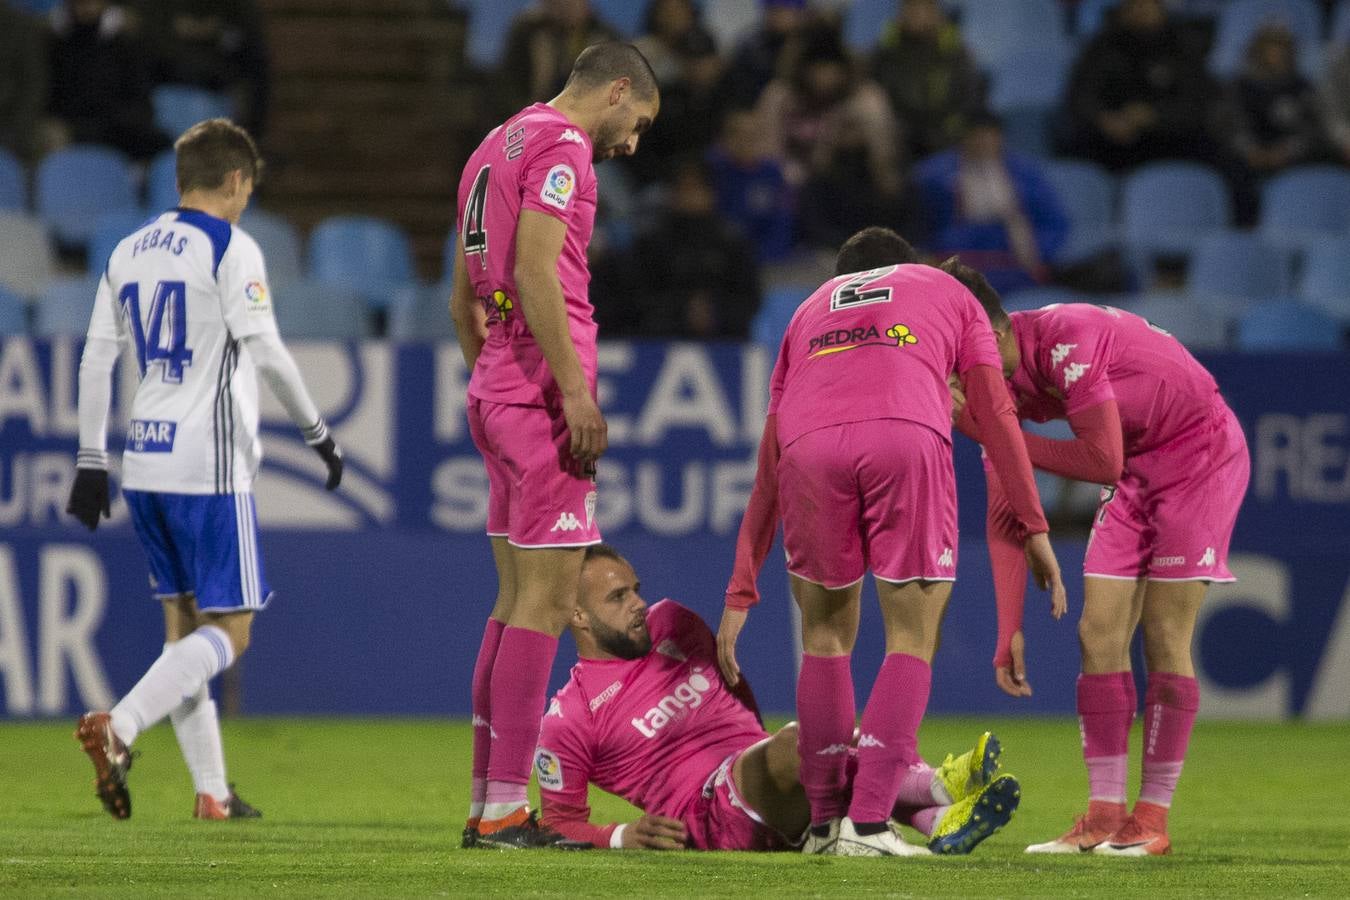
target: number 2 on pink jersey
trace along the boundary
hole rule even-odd
[[[892,265],[876,269],[856,273],[834,289],[831,295],[830,305],[831,311],[839,311],[862,305],[891,302],[893,291],[891,287],[868,288],[869,285],[893,273],[899,266]]]

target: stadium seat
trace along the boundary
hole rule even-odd
[[[1108,18],[1114,8],[1119,5],[1120,0],[1080,0],[1074,13],[1073,31],[1076,36],[1083,40],[1089,40],[1107,25]]]
[[[1350,171],[1330,165],[1315,165],[1296,168],[1275,176],[1263,187],[1260,214],[1260,229],[1268,239],[1286,246],[1301,245],[1309,239],[1325,234],[1350,234]]]
[[[729,57],[741,39],[759,23],[761,13],[760,0],[715,0],[715,2],[703,3],[703,23],[713,36],[720,53]]]
[[[1214,40],[1209,58],[1209,69],[1215,76],[1225,80],[1234,77],[1242,69],[1251,39],[1262,27],[1274,21],[1282,22],[1297,40],[1299,68],[1303,75],[1313,81],[1318,80],[1321,64],[1322,16],[1316,0],[1233,0],[1222,6],[1219,12]]]
[[[1052,285],[1040,285],[1042,286],[1027,287],[1005,295],[1003,305],[1008,312],[1038,309],[1051,304],[1079,302],[1084,300],[1083,295],[1068,288]]]
[[[1117,186],[1114,176],[1104,168],[1094,163],[1080,160],[1063,159],[1048,161],[1044,166],[1045,173],[1068,216],[1070,223],[1070,232],[1057,258],[1060,263],[1072,263],[1086,259],[1113,245],[1117,239],[1114,215]]]
[[[83,335],[87,332],[94,305],[97,287],[97,277],[62,277],[51,282],[39,297],[33,307],[34,314],[33,331],[37,336]]]
[[[466,46],[470,60],[476,67],[488,71],[494,71],[499,65],[512,22],[527,7],[522,3],[504,2],[500,0],[468,0],[468,32]]]
[[[393,291],[404,285],[415,283],[412,255],[408,238],[396,225],[380,219],[358,216],[339,216],[326,219],[317,225],[310,236],[309,249],[309,274],[313,279],[349,285],[359,291],[371,309],[385,309],[391,304]]]
[[[1143,295],[1128,304],[1129,311],[1166,330],[1189,349],[1223,349],[1227,344],[1228,324],[1225,318],[1219,315],[1194,298],[1182,293],[1157,292]]]
[[[645,17],[650,3],[642,3],[631,0],[591,0],[590,5],[593,12],[599,19],[616,29],[623,37],[630,40],[642,35]]]
[[[171,138],[175,138],[197,123],[212,118],[230,118],[233,114],[233,105],[227,95],[192,86],[176,84],[159,85],[152,91],[152,102],[154,109],[155,124]]]
[[[1319,308],[1343,322],[1350,323],[1350,235],[1334,237],[1323,237],[1310,242],[1305,249],[1297,293],[1300,299]]]
[[[40,221],[27,215],[16,213],[0,213],[0,285],[21,296],[31,299],[36,298],[55,276],[56,264],[55,253],[46,230]]]
[[[368,320],[362,297],[356,291],[344,285],[303,279],[295,281],[273,281],[272,288],[274,309],[280,332],[285,339],[316,339],[339,340],[358,339],[369,335]]]
[[[1067,41],[1061,5],[1057,0],[967,0],[961,7],[961,27],[963,36],[977,63],[984,69],[993,71],[1005,60],[1023,51],[1036,50],[1050,52]]]
[[[854,52],[865,55],[876,49],[882,35],[889,23],[895,18],[899,4],[894,0],[854,0],[845,12],[844,36],[848,45]]]
[[[21,297],[0,286],[0,336],[20,335],[27,332],[27,305]]]
[[[1328,33],[1328,44],[1330,48],[1337,48],[1350,42],[1350,0],[1340,0],[1332,16],[1331,22]]]
[[[27,205],[27,176],[23,164],[7,150],[0,148],[0,210],[25,210]]]
[[[1135,255],[1146,259],[1158,255],[1188,256],[1204,233],[1230,226],[1232,218],[1232,201],[1222,176],[1215,170],[1202,164],[1189,162],[1160,162],[1141,166],[1126,177],[1122,187],[1121,219],[1125,238]]]
[[[1239,312],[1252,303],[1266,298],[1284,296],[1290,291],[1291,258],[1289,252],[1253,233],[1234,231],[1223,231],[1209,234],[1200,241],[1191,257],[1187,280],[1188,293],[1219,309]]]
[[[59,243],[83,247],[91,236],[98,217],[106,213],[138,209],[129,161],[124,155],[110,148],[92,145],[73,145],[48,155],[39,164],[37,169],[35,207],[38,214],[52,231]]]
[[[751,325],[751,340],[776,354],[787,327],[800,304],[815,290],[814,286],[806,285],[788,285],[767,291],[764,300]]]
[[[146,200],[145,207],[151,214],[162,212],[175,207],[179,199],[176,180],[176,155],[171,148],[157,155],[149,165],[146,180]]]
[[[7,4],[19,10],[31,13],[40,17],[46,17],[64,0],[4,0]]]
[[[1005,147],[1010,151],[1034,158],[1045,158],[1052,155],[1053,150],[1050,132],[1053,114],[1048,110],[1029,107],[1010,110],[1000,116],[1002,127]]]
[[[1248,351],[1296,351],[1335,350],[1342,346],[1340,328],[1336,320],[1318,308],[1294,301],[1282,300],[1262,304],[1249,310],[1239,322],[1237,349]]]
[[[268,277],[271,282],[296,282],[304,277],[302,240],[298,231],[284,216],[258,208],[249,208],[241,218],[240,227],[256,241],[263,253]]]
[[[102,274],[113,252],[120,241],[149,220],[149,216],[140,211],[131,210],[108,213],[98,218],[89,241],[87,255],[87,269],[90,275],[97,277]]]
[[[434,285],[407,285],[397,290],[389,312],[389,334],[392,339],[407,341],[428,341],[449,340],[455,338],[455,331],[449,314],[448,303],[451,287],[448,279]]]
[[[1072,58],[1071,49],[1066,45],[1053,43],[1044,48],[1023,49],[1011,54],[994,65],[991,72],[992,84],[989,100],[990,108],[1001,115],[1016,109],[1034,109],[1051,110],[1062,104]]]

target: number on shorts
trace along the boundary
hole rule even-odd
[[[831,311],[839,311],[862,305],[891,302],[893,291],[891,287],[869,288],[870,284],[881,279],[894,272],[899,266],[893,265],[857,273],[834,289],[830,304]]]
[[[485,209],[490,165],[484,165],[476,177],[468,196],[461,228],[465,253],[478,255],[481,259],[488,251],[488,237],[484,226]]]

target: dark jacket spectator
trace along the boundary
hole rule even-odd
[[[1057,196],[1035,160],[1005,151],[998,121],[984,116],[973,123],[959,147],[937,155],[917,165],[915,173],[929,221],[932,248],[939,256],[959,253],[964,261],[980,270],[999,291],[1009,291],[1040,282],[1067,236],[1069,223]]]
[[[0,145],[23,160],[34,160],[39,154],[39,126],[48,103],[48,62],[43,31],[35,21],[0,2]]]
[[[971,116],[982,109],[984,100],[983,80],[962,39],[958,27],[949,20],[938,0],[905,0],[898,17],[888,25],[872,58],[871,75],[885,91],[897,116],[904,125],[911,157],[921,158],[949,147],[959,140]]]
[[[532,103],[549,100],[560,92],[579,53],[590,44],[617,38],[616,32],[593,14],[588,0],[542,0],[539,4],[517,17],[510,30],[496,81],[504,109],[513,112]]]
[[[761,93],[772,80],[786,75],[793,65],[800,51],[803,34],[813,19],[804,0],[762,0],[763,14],[759,27],[741,40],[734,52],[723,81],[723,91],[728,107],[739,108],[754,106],[758,101]]]
[[[124,11],[103,0],[69,0],[53,14],[50,46],[51,76],[49,109],[65,142],[108,144],[140,160],[150,157],[170,143],[155,126],[150,94],[151,85],[147,49],[127,31]]]
[[[1211,156],[1214,150],[1208,127],[1207,104],[1213,92],[1202,58],[1168,16],[1161,0],[1123,0],[1108,26],[1084,48],[1072,71],[1068,94],[1069,131],[1066,150],[1118,169],[1158,158]]]
[[[1226,148],[1253,177],[1260,178],[1285,168],[1320,157],[1325,147],[1319,100],[1315,87],[1298,73],[1295,41],[1292,34],[1281,24],[1262,27],[1254,37],[1248,50],[1244,71],[1229,85],[1226,95]]]
[[[262,133],[266,122],[270,90],[270,60],[261,16],[256,0],[136,0],[141,20],[141,34],[145,43],[155,53],[152,80],[157,84],[183,84],[229,94],[236,111],[234,118],[256,136]]]
[[[716,213],[716,200],[707,168],[700,160],[681,162],[670,185],[670,199],[652,227],[638,238],[635,254],[639,281],[638,302],[643,305],[642,332],[650,336],[702,339],[712,338],[745,339],[761,300],[757,264],[750,243]]]
[[[794,241],[795,224],[793,194],[786,181],[781,165],[765,150],[762,130],[757,114],[750,109],[730,112],[725,120],[720,141],[709,153],[709,164],[719,213],[738,228],[752,242],[761,263],[781,260],[790,254]]]
[[[1328,138],[1339,161],[1343,164],[1350,164],[1350,44],[1344,44],[1334,49],[1324,70],[1319,88],[1323,119]]]

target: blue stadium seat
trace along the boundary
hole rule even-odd
[[[45,17],[64,0],[5,0],[7,4],[21,11],[28,12],[37,16]]]
[[[1003,296],[1003,306],[1008,312],[1038,309],[1048,305],[1084,301],[1083,295],[1068,288],[1052,285],[1044,285],[1024,288]]]
[[[304,276],[302,240],[298,231],[284,216],[258,208],[251,208],[245,212],[240,221],[240,227],[256,241],[263,253],[268,277],[270,282],[293,282],[301,280]]]
[[[37,213],[53,232],[59,243],[83,247],[91,236],[98,217],[106,213],[138,209],[129,161],[124,155],[110,148],[91,145],[73,145],[48,155],[38,164],[35,203]]]
[[[901,5],[894,0],[854,0],[845,13],[844,36],[849,47],[856,52],[866,54],[875,49],[886,27],[896,16],[898,9]]]
[[[1340,0],[1333,14],[1328,34],[1328,46],[1334,48],[1350,42],[1350,0]]]
[[[987,70],[993,70],[1006,59],[1022,51],[1036,50],[1047,51],[1067,41],[1061,4],[1056,0],[967,0],[961,6],[961,27],[963,36],[977,63]]]
[[[992,86],[989,99],[990,107],[995,113],[1004,114],[1012,110],[1028,108],[1050,110],[1059,106],[1063,101],[1069,70],[1073,60],[1069,45],[1052,43],[1043,48],[1020,50],[999,61],[991,70]]]
[[[467,51],[472,63],[480,69],[495,70],[499,64],[512,23],[517,16],[528,7],[525,2],[506,2],[502,0],[468,0],[468,22]]]
[[[20,296],[0,286],[0,336],[20,335],[27,332],[27,304]]]
[[[1129,311],[1168,331],[1189,349],[1221,349],[1227,345],[1228,321],[1194,298],[1182,293],[1156,292],[1140,296],[1128,304]]]
[[[1010,151],[1034,158],[1043,158],[1051,156],[1053,151],[1050,132],[1052,120],[1051,110],[1029,107],[1010,110],[1000,115],[1005,147]]]
[[[97,277],[64,277],[55,280],[44,290],[34,305],[33,333],[39,336],[82,335],[87,332],[94,305],[97,287]]]
[[[38,219],[24,214],[0,212],[0,285],[23,297],[35,299],[56,275],[56,255],[45,227]]]
[[[1301,300],[1317,307],[1344,322],[1350,323],[1350,235],[1333,237],[1323,237],[1310,242],[1305,249],[1297,293]]]
[[[147,171],[146,186],[146,210],[152,213],[159,213],[175,207],[179,198],[176,180],[176,155],[171,148],[157,155],[150,164]]]
[[[377,218],[357,216],[338,216],[323,220],[313,230],[309,243],[309,275],[317,280],[346,284],[359,291],[371,309],[385,309],[391,303],[394,289],[416,282],[409,239],[395,224]]]
[[[1119,5],[1120,0],[1080,0],[1076,7],[1073,28],[1074,34],[1081,39],[1089,40],[1107,25],[1109,16],[1115,7]]]
[[[1350,171],[1330,165],[1315,165],[1297,168],[1275,176],[1263,187],[1260,214],[1260,229],[1270,240],[1286,245],[1301,245],[1311,238],[1324,234],[1350,234]]]
[[[416,341],[450,340],[454,338],[455,332],[449,313],[448,303],[451,287],[448,279],[434,285],[410,285],[399,289],[395,294],[394,300],[389,312],[389,336],[395,340]]]
[[[1215,36],[1209,58],[1209,69],[1215,76],[1225,79],[1235,76],[1243,67],[1246,53],[1252,38],[1266,24],[1276,21],[1283,23],[1297,40],[1299,68],[1304,76],[1314,81],[1318,78],[1321,62],[1322,16],[1316,0],[1232,0],[1221,7],[1218,17]]]
[[[1134,252],[1139,256],[1170,255],[1188,256],[1204,233],[1230,226],[1232,219],[1232,201],[1222,176],[1211,167],[1191,162],[1159,162],[1140,167],[1126,177],[1122,189],[1121,219],[1125,238]]]
[[[272,281],[275,314],[281,334],[287,339],[312,339],[339,340],[356,339],[368,336],[368,318],[362,298],[357,291],[345,285],[303,279],[295,281]]]
[[[1342,346],[1340,328],[1336,320],[1318,308],[1294,301],[1282,300],[1263,304],[1248,311],[1239,322],[1237,346],[1242,351],[1299,351],[1336,350]]]
[[[646,13],[650,3],[636,2],[636,0],[591,0],[591,9],[597,17],[614,28],[625,38],[632,39],[641,36]]]
[[[815,290],[814,286],[801,284],[774,288],[766,292],[764,300],[751,325],[750,335],[752,341],[765,347],[776,354],[787,327],[800,304]]]
[[[728,56],[734,51],[739,41],[759,23],[761,14],[760,0],[716,0],[703,3],[703,22],[715,39],[719,52]]]
[[[1045,162],[1044,170],[1070,221],[1070,233],[1056,260],[1062,263],[1071,263],[1088,258],[1113,245],[1117,240],[1117,230],[1114,223],[1117,186],[1115,178],[1109,171],[1097,164],[1081,160],[1061,159]]]
[[[233,114],[233,105],[228,95],[192,86],[176,84],[167,84],[153,88],[152,97],[156,125],[170,137],[175,138],[197,123],[211,118],[230,118]]]
[[[87,269],[90,275],[96,277],[101,275],[118,243],[149,220],[149,216],[138,210],[131,210],[108,213],[98,217],[89,241],[87,255]]]
[[[1285,249],[1271,243],[1259,235],[1236,231],[1222,231],[1209,234],[1200,241],[1191,257],[1187,281],[1187,292],[1209,304],[1230,311],[1239,311],[1254,302],[1272,297],[1284,296],[1290,291],[1291,254]]]
[[[0,148],[0,210],[25,210],[27,205],[27,176],[23,164],[7,150]]]

